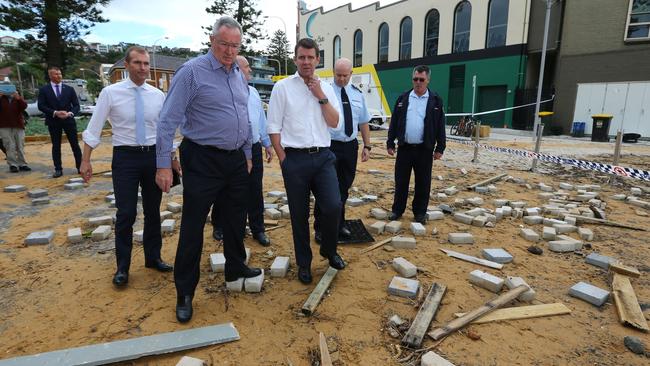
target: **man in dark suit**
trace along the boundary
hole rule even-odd
[[[393,206],[389,219],[396,220],[401,217],[406,208],[411,170],[415,172],[415,192],[412,205],[415,221],[425,224],[431,184],[432,168],[433,160],[441,159],[446,146],[445,119],[442,100],[438,94],[429,90],[430,72],[429,67],[423,65],[415,67],[413,74],[413,88],[398,97],[393,112],[389,129],[387,143],[387,151],[392,157],[395,153],[395,139],[397,139],[399,148],[397,154],[395,165],[395,189]]]
[[[45,114],[45,123],[48,127],[49,132],[52,144],[52,157],[55,169],[53,179],[63,175],[61,156],[61,142],[62,132],[65,132],[75,158],[76,167],[78,172],[81,162],[82,153],[78,143],[76,122],[74,116],[78,114],[80,110],[79,102],[75,90],[71,87],[62,83],[62,74],[60,68],[54,66],[48,67],[48,72],[50,83],[40,88],[38,99],[38,109]]]

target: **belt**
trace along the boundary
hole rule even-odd
[[[288,147],[284,149],[285,151],[289,152],[293,151],[294,152],[301,152],[306,153],[313,154],[317,153],[321,151],[329,150],[329,147],[316,147],[298,148]]]
[[[183,142],[184,141],[188,141],[190,143],[199,147],[214,151],[216,152],[229,154],[242,151],[243,147],[240,147],[236,149],[230,150],[219,148],[215,146],[199,144],[195,142],[188,138],[184,138]]]
[[[416,144],[403,143],[398,145],[400,146],[398,147],[407,148],[416,148],[424,145],[422,144],[424,143]]]
[[[124,145],[120,146],[114,146],[114,150],[122,151],[137,152],[151,152],[149,151],[155,152],[156,150],[156,145],[144,146],[133,146]]]
[[[347,141],[331,140],[331,143],[334,144],[346,144],[358,142],[358,140],[356,139],[352,139],[354,140]]]

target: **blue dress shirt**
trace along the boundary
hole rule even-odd
[[[353,128],[351,136],[347,136],[345,133],[345,122],[341,97],[341,88],[335,84],[332,85],[338,100],[340,108],[339,119],[339,126],[335,129],[329,129],[332,140],[347,142],[357,139],[358,131],[358,125],[367,123],[370,121],[371,117],[367,109],[364,96],[358,89],[352,87],[349,82],[345,87],[351,107],[352,115],[352,128]]]
[[[426,107],[428,102],[429,94],[428,90],[421,96],[419,96],[412,90],[409,95],[409,101],[406,118],[405,141],[409,144],[418,144],[423,143],[424,125],[424,121],[426,114]]]
[[[259,93],[255,88],[249,85],[249,89],[248,110],[252,133],[252,142],[253,144],[261,142],[264,147],[270,147],[271,143],[266,128],[266,116]]]

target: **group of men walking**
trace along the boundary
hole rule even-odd
[[[280,164],[290,210],[295,258],[298,268],[298,279],[305,284],[312,283],[309,222],[311,193],[315,196],[314,215],[315,241],[320,244],[319,253],[335,269],[344,269],[346,264],[337,251],[337,242],[352,235],[345,221],[345,203],[355,175],[359,153],[358,132],[362,137],[361,161],[370,159],[369,114],[362,91],[350,83],[353,67],[349,59],[338,59],[335,65],[334,85],[322,82],[314,72],[320,60],[318,43],[307,38],[298,41],[294,49],[297,73],[276,83],[271,94],[267,121],[258,92],[247,84],[252,72],[245,58],[238,55],[242,34],[241,26],[233,18],[223,16],[214,24],[209,52],[184,63],[176,72],[167,96],[145,82],[149,75],[149,54],[141,47],[131,47],[126,51],[125,65],[130,78],[102,89],[95,111],[83,135],[83,154],[74,151],[78,169],[86,182],[92,178],[91,154],[100,142],[101,130],[106,119],[111,123],[113,132],[112,176],[117,210],[115,229],[116,267],[112,282],[120,288],[128,284],[134,224],[137,214],[138,188],[142,193],[144,228],[143,239],[145,266],[163,272],[173,271],[177,294],[176,315],[179,322],[188,322],[193,316],[192,302],[199,279],[206,217],[212,206],[213,237],[224,242],[225,281],[258,276],[262,270],[247,266],[243,241],[247,218],[254,239],[264,246],[271,244],[264,231],[262,186],[263,160],[271,162],[275,152]],[[395,197],[390,219],[398,219],[405,211],[411,170],[415,171],[415,196],[412,209],[416,220],[424,223],[430,188],[432,160],[441,158],[445,145],[443,102],[438,95],[428,90],[429,68],[419,65],[413,72],[413,89],[398,98],[388,134],[387,150],[393,156],[398,145],[395,172]],[[183,208],[178,245],[173,268],[161,259],[160,206],[162,192],[169,192],[173,182],[173,171],[183,176]],[[53,143],[55,177],[61,174],[60,149],[54,149],[55,137],[65,131],[72,146],[70,121],[76,112],[54,107],[45,110]],[[39,106],[49,100],[61,106],[60,70],[52,68],[51,83],[42,89]],[[179,147],[180,162],[176,157],[174,138],[179,127],[183,139]]]

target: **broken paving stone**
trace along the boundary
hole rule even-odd
[[[526,250],[532,254],[537,255],[542,255],[543,253],[543,249],[537,246],[529,246]]]
[[[206,366],[207,364],[203,360],[191,357],[185,356],[184,355],[176,365],[177,366]]]
[[[394,276],[389,285],[388,290],[389,294],[403,297],[414,298],[417,294],[419,286],[419,281],[398,276]]]
[[[29,198],[37,198],[44,197],[48,195],[48,190],[46,189],[34,189],[27,192]]]
[[[269,208],[264,211],[267,218],[276,220],[281,218],[282,214],[280,211],[274,208]]]
[[[365,195],[361,197],[361,200],[365,202],[376,202],[378,200],[378,196],[374,195]]]
[[[264,280],[264,269],[261,269],[261,274],[257,276],[249,278],[244,279],[244,288],[246,292],[252,293],[256,293],[261,292],[263,286]]]
[[[448,241],[453,244],[472,244],[474,243],[474,239],[471,233],[449,233],[448,236]]]
[[[4,188],[4,192],[7,192],[12,193],[24,191],[27,189],[26,186],[22,185],[9,185],[11,186],[7,186]]]
[[[286,193],[282,191],[271,191],[267,193],[268,198],[269,197],[280,198],[286,196]]]
[[[383,220],[387,218],[388,216],[388,212],[380,208],[372,208],[370,214],[373,217],[379,220]]]
[[[224,272],[225,264],[225,257],[223,253],[213,253],[211,254],[210,255],[210,262],[211,268],[213,272]]]
[[[570,288],[569,293],[570,295],[588,302],[593,305],[600,307],[606,302],[609,297],[609,291],[604,290],[585,282],[580,282]]]
[[[160,213],[160,219],[163,220],[171,218],[173,213],[170,211],[166,210],[161,212]]]
[[[482,198],[478,197],[473,197],[468,199],[467,198],[467,202],[475,206],[479,206],[483,205],[484,201]]]
[[[450,187],[445,189],[443,192],[448,196],[452,196],[458,193],[458,191],[455,186],[454,187]]]
[[[466,224],[471,225],[472,221],[473,221],[474,217],[463,213],[455,213],[454,216],[454,221],[457,221]]]
[[[405,323],[406,323],[406,321],[402,319],[402,318],[395,314],[389,318],[388,323],[391,326],[395,327],[399,327]]]
[[[112,230],[111,226],[107,225],[100,225],[92,232],[91,237],[93,241],[99,241],[107,239],[110,235]]]
[[[264,209],[277,209],[279,208],[279,204],[275,203],[264,203],[263,206]]]
[[[488,193],[488,188],[485,186],[478,186],[474,189],[476,193],[484,194]]]
[[[427,220],[433,221],[434,220],[440,220],[444,219],[444,213],[440,211],[430,211],[428,212],[427,213]]]
[[[517,299],[521,301],[530,302],[534,300],[536,295],[535,291],[528,285],[522,277],[507,276],[505,283],[506,286],[511,290],[521,285],[527,286],[528,290],[517,297]]]
[[[382,221],[377,221],[368,227],[368,230],[371,234],[378,235],[382,234],[384,231],[386,226],[386,222]]]
[[[356,207],[360,206],[364,204],[364,202],[362,199],[356,198],[348,198],[346,202],[347,205],[352,207]]]
[[[520,235],[526,240],[536,242],[540,240],[540,238],[538,234],[533,230],[528,228],[524,228],[520,229]]]
[[[402,257],[398,257],[393,259],[392,264],[393,268],[403,277],[409,278],[410,277],[414,277],[417,273],[417,267],[407,260]]]
[[[630,190],[631,194],[636,196],[640,196],[643,194],[643,190],[642,192],[641,188],[636,187],[632,187]]]
[[[77,243],[82,241],[83,239],[82,232],[80,228],[69,228],[67,234],[67,239],[68,243]]]
[[[133,240],[139,243],[142,243],[143,241],[143,230],[139,230],[134,232],[133,233]]]
[[[475,217],[474,218],[471,224],[473,225],[471,226],[484,227],[487,221],[487,217],[483,215]]]
[[[164,233],[169,233],[174,231],[175,224],[175,220],[173,219],[165,219],[161,224],[161,231]]]
[[[289,266],[289,257],[278,256],[275,259],[270,268],[270,277],[285,277],[287,273]]]
[[[453,366],[455,365],[432,351],[429,351],[423,355],[421,359],[421,366]]]
[[[80,189],[84,187],[84,184],[82,183],[67,183],[65,184],[64,185],[64,189],[67,190],[75,190]]]
[[[236,292],[241,292],[243,291],[245,278],[241,277],[233,281],[226,281],[226,287],[229,291]]]
[[[410,229],[414,236],[422,236],[426,234],[426,229],[421,223],[417,222],[412,222],[410,225]]]
[[[84,182],[83,178],[79,177],[74,177],[76,178],[72,178],[68,179],[68,183],[82,183]]]
[[[29,234],[26,238],[24,242],[25,245],[42,245],[50,243],[54,236],[54,231],[41,231],[35,232]]]
[[[168,202],[167,205],[167,210],[173,213],[178,213],[182,211],[182,205],[178,203],[174,202]]]
[[[51,203],[49,197],[39,197],[41,198],[36,198],[32,200],[31,204],[35,206],[38,205],[43,205]]]
[[[402,224],[400,221],[392,221],[385,225],[384,231],[391,233],[396,233],[400,231]]]
[[[113,219],[111,216],[105,215],[106,216],[93,217],[88,219],[88,223],[92,226],[101,225],[110,225],[113,223]]]
[[[624,345],[632,352],[636,354],[643,355],[645,352],[645,346],[641,339],[635,336],[625,336],[624,339]]]
[[[394,248],[401,249],[412,249],[416,248],[416,242],[415,238],[398,236],[393,238],[392,237],[391,244]]]
[[[622,201],[626,199],[628,197],[624,194],[616,194],[610,197],[614,200],[617,200]]]
[[[617,259],[607,256],[602,255],[598,253],[591,253],[585,258],[585,262],[592,265],[599,267],[603,269],[608,270],[611,263],[613,263],[617,262]]]
[[[557,235],[556,230],[554,227],[543,226],[543,232],[542,237],[543,239],[548,241],[553,240],[555,240]]]
[[[513,208],[524,208],[527,204],[527,202],[523,201],[516,201],[512,202],[509,202],[509,206]]]
[[[395,248],[393,246],[389,245],[384,245],[383,248],[384,251],[390,252],[394,252],[395,250]]]
[[[512,262],[513,258],[511,254],[501,248],[487,248],[482,250],[482,254],[485,259],[489,260],[494,262],[503,264]]]
[[[636,215],[644,217],[647,217],[648,215],[648,213],[642,210],[635,210]]]
[[[480,270],[475,270],[470,272],[469,281],[473,284],[488,290],[492,292],[497,293],[501,290],[505,282],[503,279]]]
[[[593,240],[594,236],[593,231],[587,228],[578,228],[578,233],[581,239],[590,241]]]

